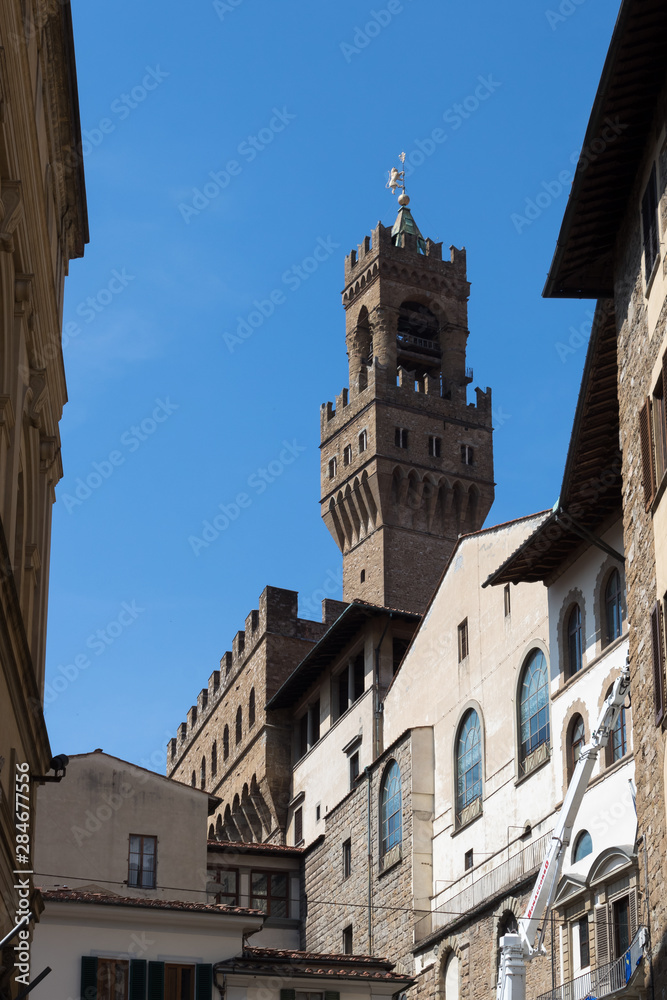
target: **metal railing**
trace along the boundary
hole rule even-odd
[[[538,871],[552,837],[552,831],[549,831],[535,841],[489,870],[458,892],[453,891],[452,887],[435,897],[437,904],[433,909],[418,920],[415,925],[415,942],[419,941],[463,915],[518,880]]]
[[[580,976],[546,993],[540,995],[536,1000],[598,1000],[618,994],[625,990],[638,969],[643,957],[647,934],[645,927],[640,927],[627,951],[615,960]]]
[[[439,345],[436,341],[418,337],[408,334],[397,334],[397,342],[406,344],[436,351],[440,350]]]

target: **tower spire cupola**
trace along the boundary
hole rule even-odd
[[[391,233],[393,244],[400,247],[409,246],[410,240],[405,239],[406,234],[411,238],[415,238],[419,253],[426,254],[426,244],[408,206],[410,201],[405,189],[405,169],[400,171],[396,168],[391,169],[386,187],[390,189],[394,195],[399,187],[401,192],[398,197],[399,211]],[[399,156],[404,169],[405,154],[403,151]]]

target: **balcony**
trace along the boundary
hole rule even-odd
[[[441,355],[441,351],[438,342],[431,339],[417,337],[410,334],[401,333],[397,335],[397,342],[398,346],[407,348],[412,347],[416,347],[422,350],[427,350],[437,355]]]
[[[639,991],[643,986],[643,964],[644,950],[647,944],[647,931],[645,927],[640,927],[627,951],[617,959],[570,981],[546,993],[540,995],[536,1000],[588,1000],[636,995],[633,986]]]
[[[419,942],[475,908],[515,883],[539,870],[552,837],[551,830],[524,848],[497,863],[502,854],[509,854],[510,847],[506,848],[478,870],[476,879],[467,876],[437,895],[433,901],[437,905],[415,923],[415,942]]]

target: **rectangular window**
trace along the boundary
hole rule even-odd
[[[466,618],[458,627],[458,660],[461,662],[466,659],[469,653],[468,624],[468,619]]]
[[[650,177],[642,198],[641,209],[644,254],[645,262],[645,279],[647,283],[650,279],[655,261],[659,253],[656,168],[654,163]]]
[[[335,479],[337,472],[337,457],[332,457],[334,458],[330,459],[328,465],[329,479]]]
[[[207,874],[210,881],[215,883],[214,889],[215,897],[214,902],[220,904],[231,906],[239,906],[239,874],[238,869],[229,869],[217,868],[209,870]]]
[[[195,967],[190,965],[165,964],[164,975],[164,1000],[194,1000],[195,976]]]
[[[511,612],[511,602],[510,585],[509,583],[504,586],[504,613],[505,617],[510,616]]]
[[[471,466],[474,464],[474,451],[473,447],[465,444],[461,445],[461,459],[462,463]]]
[[[307,710],[298,722],[298,735],[297,760],[299,760],[308,752],[308,713]]]
[[[339,716],[343,714],[347,711],[349,699],[348,667],[346,667],[338,676],[337,680],[338,692],[338,712]]]
[[[295,811],[294,816],[294,842],[295,846],[300,844],[303,839],[303,830],[302,821],[303,817],[302,812],[302,807],[298,807]]]
[[[352,925],[348,925],[343,931],[342,937],[343,949],[342,947],[343,954],[349,955],[353,954],[353,929]]]
[[[358,441],[359,451],[360,453],[364,452],[367,448],[367,443],[368,439],[367,435],[367,431],[364,429],[359,435]]]
[[[342,849],[343,873],[343,878],[346,879],[351,875],[351,864],[352,860],[351,855],[351,839],[348,839],[343,842]]]
[[[441,458],[441,438],[436,436],[429,436],[428,441],[428,453],[430,457]]]
[[[656,477],[654,457],[653,424],[651,410],[651,398],[648,396],[639,414],[639,421],[640,443],[642,459],[642,478],[646,511],[650,507],[656,492]]]
[[[288,917],[288,873],[251,871],[251,907],[259,909],[273,917]]]
[[[630,918],[629,897],[625,896],[612,903],[612,927],[615,957],[618,958],[629,948],[631,942],[630,927]]]
[[[319,699],[310,707],[309,711],[311,719],[311,745],[313,745],[319,741],[320,737],[320,701]]]
[[[473,867],[473,848],[465,852],[464,861],[464,865],[465,871],[471,870]]]
[[[355,752],[350,758],[349,764],[350,774],[350,786],[351,790],[355,786],[359,773],[360,764],[359,763],[359,753]]]
[[[660,726],[665,714],[665,683],[662,609],[660,602],[655,602],[651,614],[652,662],[653,660],[655,725]]]
[[[404,449],[408,449],[408,430],[404,428],[396,427],[395,430],[395,446]]]
[[[97,1000],[128,1000],[129,992],[129,961],[112,959],[97,958]]]
[[[355,701],[362,696],[364,692],[365,670],[365,662],[364,653],[360,652],[355,658],[353,662],[353,692]]]
[[[590,964],[589,922],[587,915],[577,922],[579,945],[579,970],[588,968]]]
[[[128,885],[132,887],[152,889],[156,887],[156,868],[157,836],[130,835],[129,842],[129,862]]]
[[[346,466],[350,464],[352,460],[352,449],[351,445],[346,445],[343,451],[343,457],[344,465]]]
[[[664,379],[662,374],[653,393],[652,405],[653,435],[655,447],[656,487],[660,485],[667,468],[667,440],[665,419],[666,415],[664,393],[663,389]]]
[[[316,821],[319,822],[321,817],[321,806],[319,803],[316,807]]]

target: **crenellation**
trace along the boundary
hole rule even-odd
[[[205,712],[208,706],[208,688],[202,688],[198,696],[197,703],[198,717],[202,716]]]
[[[245,646],[245,632],[241,630],[236,633],[232,643],[232,649],[233,669],[236,670],[244,656]]]
[[[247,635],[254,636],[254,634],[257,630],[259,623],[259,610],[253,610],[247,617],[245,623],[245,631]]]
[[[219,691],[220,687],[220,670],[214,670],[210,676],[208,681],[209,693],[209,700],[212,701],[215,696]]]
[[[220,669],[221,675],[224,675],[224,682],[227,683],[232,670],[233,662],[232,652],[226,651],[220,659]]]
[[[192,732],[196,724],[197,720],[197,705],[192,705],[187,714],[187,728],[188,732]]]

